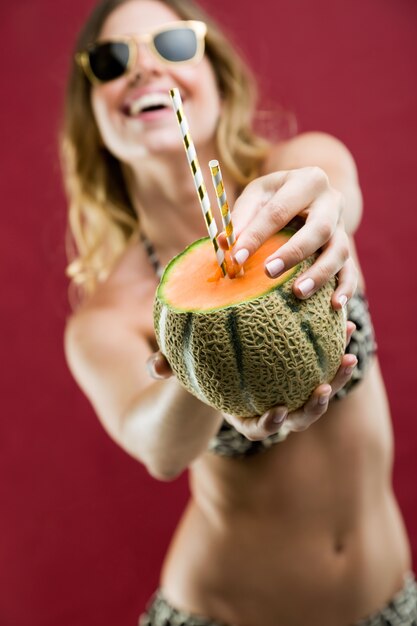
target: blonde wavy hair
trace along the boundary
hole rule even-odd
[[[138,218],[131,201],[127,183],[120,163],[103,144],[92,111],[90,96],[91,84],[73,60],[68,84],[60,142],[64,181],[69,203],[67,249],[69,260],[67,272],[80,297],[93,293],[98,283],[107,277],[117,259],[127,246],[131,238],[139,232]],[[190,0],[159,0],[176,12],[181,19],[201,20],[207,23],[206,47],[205,52],[214,69],[223,104],[222,114],[218,124],[216,140],[220,162],[240,187],[255,177],[268,151],[268,142],[253,131],[252,125],[256,104],[256,85],[250,70],[217,26],[204,12]],[[74,52],[81,51],[97,39],[107,17],[118,7],[132,0],[104,0],[96,6],[79,35]]]

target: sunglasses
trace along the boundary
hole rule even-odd
[[[199,63],[204,53],[204,38],[207,30],[206,23],[199,21],[176,21],[154,30],[149,33],[137,36],[124,36],[95,43],[90,45],[83,51],[75,55],[76,62],[81,67],[92,84],[99,84],[115,80],[131,70],[135,65],[138,52],[138,45],[143,42],[149,49],[162,63],[174,65],[189,63]]]

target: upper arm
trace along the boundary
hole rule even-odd
[[[272,148],[270,156],[266,163],[267,170],[287,170],[300,168],[308,166],[317,166],[325,171],[329,179],[331,186],[341,192],[345,199],[345,207],[344,216],[347,231],[352,234],[356,229],[360,221],[362,213],[362,197],[359,184],[356,165],[352,155],[346,146],[340,141],[329,134],[318,132],[307,132],[299,135],[289,140],[278,144]]]
[[[77,314],[70,319],[66,327],[64,341],[67,363],[75,379],[92,404],[104,427],[113,438],[117,440],[121,425],[122,418],[136,396],[152,383],[146,369],[146,360],[152,352],[145,338],[128,325],[122,316],[110,311],[90,311]]]

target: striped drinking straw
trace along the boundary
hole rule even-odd
[[[173,106],[181,132],[187,157],[193,177],[194,182],[209,235],[213,245],[218,263],[224,276],[228,275],[227,274],[225,259],[224,254],[217,241],[217,226],[212,214],[210,203],[197,157],[195,147],[190,135],[188,123],[184,113],[181,99],[178,88],[170,89],[170,94]]]
[[[223,225],[225,232],[228,245],[230,251],[233,247],[236,241],[234,233],[230,209],[228,203],[222,175],[219,163],[217,160],[211,160],[209,163],[213,183],[219,208],[221,213]],[[238,276],[244,276],[243,268],[239,269]]]

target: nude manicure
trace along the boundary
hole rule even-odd
[[[306,297],[307,296],[311,293],[314,288],[315,284],[313,280],[314,279],[308,278],[304,280],[298,285],[299,290],[301,291],[302,295]]]
[[[324,405],[328,402],[330,394],[324,394],[320,396],[318,400],[318,404],[323,406]]]
[[[233,254],[235,262],[239,265],[243,265],[249,257],[249,251],[244,248]]]
[[[265,266],[268,273],[271,278],[278,276],[283,270],[284,268],[284,262],[279,258],[269,261]]]
[[[287,410],[281,410],[276,412],[273,418],[273,422],[276,424],[278,424],[282,423],[285,419],[287,415]]]

